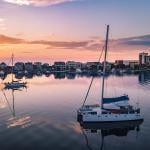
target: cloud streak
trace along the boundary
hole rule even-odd
[[[68,49],[93,50],[99,50],[104,44],[104,40],[99,40],[95,39],[82,41],[58,41],[40,40],[28,41],[23,39],[12,37],[4,35],[0,35],[0,44],[28,44],[43,45],[47,46],[47,49]],[[150,45],[150,34],[146,35],[139,36],[133,37],[132,37],[117,39],[110,39],[110,48],[114,46],[115,48],[118,47],[123,47],[125,46],[133,48],[132,47],[132,46],[139,47],[147,47],[147,49]]]
[[[55,48],[70,49],[70,48],[73,49],[86,47],[89,43],[91,41],[69,41],[71,42],[65,41],[47,41],[42,40],[38,41],[32,41],[27,43],[31,44],[35,44],[48,45],[50,49],[51,48]]]
[[[26,42],[22,39],[16,38],[3,35],[0,35],[0,44],[20,44]]]
[[[116,40],[115,42],[122,45],[138,46],[150,46],[150,34],[146,35],[145,35],[133,37],[124,38]]]
[[[29,41],[22,39],[8,36],[2,35],[0,35],[0,44],[27,44],[44,45],[48,46],[49,49],[55,48],[60,49],[80,49],[85,47],[88,46],[88,45],[91,41],[90,40],[88,41],[89,40],[85,41],[55,41],[41,40]]]
[[[3,0],[3,1],[14,4],[20,5],[24,5],[39,6],[45,6],[58,4],[68,2],[78,1],[76,0]]]

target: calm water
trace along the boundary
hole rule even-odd
[[[116,131],[109,134],[102,139],[102,132],[83,129],[77,121],[76,111],[81,105],[92,77],[71,77],[60,79],[59,76],[57,78],[52,75],[48,77],[43,76],[41,77],[34,77],[31,79],[26,79],[28,83],[28,88],[20,91],[4,90],[0,92],[0,149],[4,150],[7,149],[14,149],[19,150],[23,149],[42,150],[52,149],[61,150],[63,149],[68,150],[86,150],[90,149],[97,150],[101,148],[103,142],[103,149],[108,150],[132,150],[134,149],[139,150],[143,149],[148,150],[150,146],[150,82],[150,73],[145,73],[138,75],[112,76],[107,77],[105,95],[114,96],[120,95],[126,92],[130,97],[130,102],[133,104],[140,103],[141,109],[144,116],[144,122],[139,127],[139,129],[135,128],[122,130],[124,134],[120,134],[120,131]],[[95,78],[90,94],[87,101],[88,104],[99,103],[100,92],[101,88],[101,78]],[[4,81],[8,81],[11,77],[7,77]],[[12,99],[14,94],[14,100]]]

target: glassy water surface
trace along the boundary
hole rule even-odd
[[[132,150],[134,149],[139,150],[143,149],[148,150],[150,146],[149,138],[150,134],[150,87],[150,73],[142,73],[137,75],[113,76],[109,76],[106,78],[105,91],[105,96],[116,96],[125,93],[129,95],[130,99],[130,103],[135,105],[139,102],[144,118],[144,122],[138,126],[131,126],[130,128],[126,128],[106,130],[103,131],[99,129],[82,127],[77,121],[77,116],[76,111],[82,104],[87,90],[91,80],[91,77],[65,77],[52,75],[48,77],[43,76],[39,77],[34,77],[30,79],[26,79],[28,83],[28,88],[21,90],[1,90],[0,98],[0,146],[2,150],[9,149],[16,149],[20,150],[22,149],[43,150],[50,149],[63,150],[61,149],[70,150],[86,150],[91,149],[96,150],[100,149],[111,150]],[[101,77],[95,77],[89,96],[87,100],[87,104],[93,104],[98,103],[101,95]],[[2,82],[10,80],[9,76],[3,81],[1,81],[1,89],[3,89],[3,85]]]

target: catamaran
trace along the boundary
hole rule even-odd
[[[109,31],[109,25],[107,25],[106,39],[105,44],[105,50],[103,68],[103,73],[102,86],[101,101],[101,105],[83,105],[77,112],[78,116],[78,120],[81,120],[83,123],[88,122],[86,123],[101,122],[99,123],[106,122],[117,122],[132,121],[143,120],[143,116],[141,115],[139,106],[135,107],[129,104],[129,96],[127,95],[122,95],[117,97],[109,98],[105,98],[104,96],[104,92],[105,88],[104,87],[105,83],[106,67],[106,62],[108,45]]]
[[[13,63],[14,59],[14,55],[12,53],[12,59],[11,57],[12,61],[12,70],[11,68],[12,81],[10,82],[3,83],[5,84],[5,88],[8,89],[16,89],[26,87],[27,82],[22,82],[15,80],[14,81],[13,74],[13,66],[14,68]]]

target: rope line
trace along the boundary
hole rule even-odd
[[[86,101],[90,91],[92,84],[94,80],[94,75],[92,78],[88,89],[83,103],[82,106],[83,107]],[[101,59],[105,46],[104,47],[103,45],[102,50],[100,54],[99,58],[97,62],[99,63]]]

